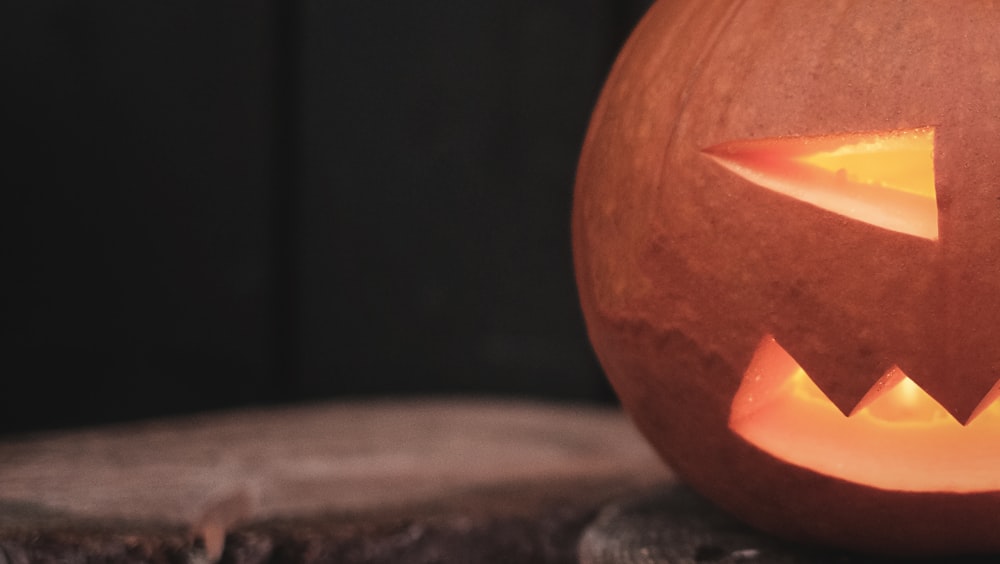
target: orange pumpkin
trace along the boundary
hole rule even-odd
[[[946,553],[1000,550],[1000,294],[1000,40],[1000,12],[985,2],[911,1],[853,2],[662,0],[651,8],[620,54],[594,112],[579,164],[573,215],[574,254],[581,301],[592,343],[622,403],[646,437],[677,472],[697,490],[753,525],[784,536],[879,552]]]

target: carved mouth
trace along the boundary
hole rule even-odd
[[[767,335],[758,347],[732,403],[729,424],[730,428],[749,443],[777,458],[818,473],[881,489],[917,492],[951,492],[968,493],[1000,490],[1000,386],[995,387],[981,402],[964,426],[897,367],[889,370],[847,416],[838,409],[773,337]]]

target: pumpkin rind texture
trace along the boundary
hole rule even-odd
[[[745,441],[728,426],[733,399],[762,340],[773,335],[841,411],[848,415],[888,370],[898,367],[958,421],[965,424],[1000,378],[1000,42],[1000,11],[986,2],[910,1],[854,2],[659,0],[640,22],[616,61],[593,114],[578,166],[573,215],[573,244],[578,288],[591,342],[621,402],[651,444],[688,484],[747,522],[783,537],[881,553],[940,554],[1000,551],[1000,491],[908,491],[850,481],[789,463]],[[919,237],[860,221],[761,187],[720,165],[704,150],[738,140],[804,138],[863,132],[923,131],[933,127],[933,167],[937,217],[937,238]]]

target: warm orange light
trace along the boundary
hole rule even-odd
[[[918,129],[810,137],[794,137],[740,140],[723,143],[703,150],[720,165],[755,184],[844,216],[894,231],[934,240],[938,237],[934,165],[934,128],[927,127]]]
[[[794,360],[772,337],[766,337],[757,349],[732,404],[730,428],[747,441],[775,457],[822,474],[888,490],[924,492],[932,491],[973,492],[1000,490],[1000,407],[996,390],[986,397],[970,422],[964,426],[898,368],[891,369],[847,417],[823,393]]]

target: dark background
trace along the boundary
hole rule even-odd
[[[96,423],[216,408],[340,397],[441,393],[506,395],[594,401],[613,401],[588,345],[576,301],[570,253],[569,218],[575,163],[591,107],[618,48],[649,3],[645,0],[507,0],[463,1],[175,0],[171,2],[35,0],[0,7],[0,134],[4,142],[0,171],[5,197],[4,361],[0,364],[0,432]]]

